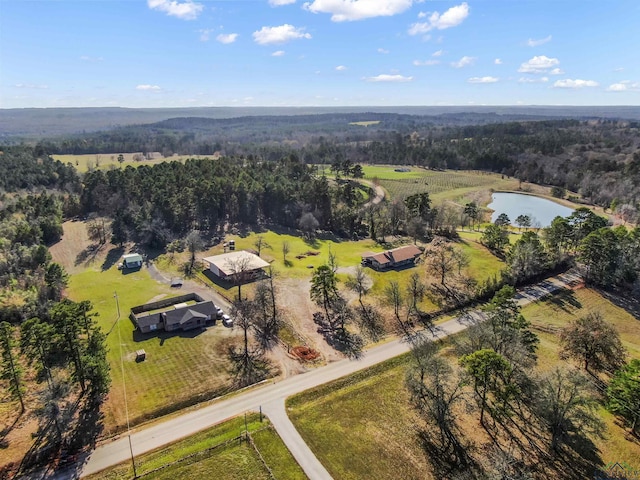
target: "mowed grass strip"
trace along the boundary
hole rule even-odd
[[[99,314],[98,321],[103,330],[107,334],[108,358],[111,369],[112,385],[104,406],[105,420],[105,434],[111,434],[126,427],[125,408],[125,392],[120,361],[121,350],[124,361],[124,375],[129,416],[133,424],[177,409],[228,391],[230,387],[226,351],[235,334],[233,330],[225,328],[219,324],[206,329],[180,333],[139,334],[128,317],[131,307],[146,303],[151,300],[175,295],[167,285],[160,284],[152,279],[146,269],[124,275],[114,267],[106,271],[101,271],[91,268],[71,276],[68,293],[74,301],[90,300]],[[147,354],[146,361],[135,363],[135,352],[143,348]],[[120,321],[116,324],[117,314],[115,294],[117,292],[120,309]],[[119,342],[118,326],[122,343]]]
[[[271,478],[267,469],[253,447],[245,441],[236,440],[245,431],[245,418],[241,416],[222,423],[172,444],[149,453],[135,457],[138,476],[148,474],[144,478],[177,480],[183,478],[214,478],[222,480],[230,479],[267,479]],[[307,478],[270,425],[265,417],[261,423],[258,414],[247,414],[247,428],[255,442],[256,447],[275,476],[280,479],[302,480]],[[90,480],[109,480],[128,479],[133,477],[132,465],[130,461],[86,478]]]
[[[417,430],[420,423],[410,404],[404,381],[411,359],[408,354],[350,376],[290,398],[287,403],[290,417],[309,446],[334,478],[349,479],[371,478],[384,479],[409,478],[435,479],[429,458],[421,448]],[[574,292],[569,299],[553,296],[524,308],[523,313],[535,326],[545,328],[564,325],[569,320],[595,310],[600,311],[620,332],[623,342],[632,357],[640,358],[640,322],[627,312],[618,308],[594,290],[583,289]],[[627,432],[611,414],[601,407],[599,413],[606,426],[605,438],[593,438],[603,464],[616,461],[626,462],[640,469],[640,443],[628,436]],[[558,365],[574,368],[571,364],[558,360],[558,335],[537,330],[540,340],[538,373],[542,374]],[[468,440],[475,441],[477,448],[487,438],[481,438],[477,414],[460,414],[461,425]],[[449,355],[453,363],[457,360]]]

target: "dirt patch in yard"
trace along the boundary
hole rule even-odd
[[[63,235],[61,240],[48,248],[54,261],[62,265],[69,274],[79,273],[88,267],[96,267],[106,270],[118,262],[123,254],[126,253],[126,248],[119,248],[109,243],[100,246],[90,240],[87,231],[87,224],[85,221],[74,220],[63,222]]]
[[[304,361],[313,361],[319,358],[320,354],[315,350],[305,346],[294,347],[291,351],[291,354],[297,358]]]
[[[284,311],[285,315],[295,330],[306,342],[306,346],[315,350],[325,359],[330,362],[342,359],[344,356],[327,344],[323,336],[317,331],[318,327],[314,322],[312,315],[317,309],[310,298],[310,281],[298,279],[278,279],[279,303]]]

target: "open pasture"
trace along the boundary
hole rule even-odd
[[[141,152],[136,152],[132,153],[123,153],[124,162],[118,162],[118,154],[81,154],[77,155],[69,154],[60,154],[52,155],[53,158],[62,162],[71,164],[81,173],[96,169],[105,170],[130,166],[136,167],[144,165],[153,165],[169,161],[178,161],[182,162],[189,158],[204,158],[204,156],[194,155],[176,155],[169,157],[164,157],[158,152],[152,152],[147,160]]]
[[[287,404],[290,417],[309,446],[334,478],[399,478],[432,479],[449,478],[437,470],[431,456],[421,448],[419,429],[421,422],[411,404],[405,384],[405,376],[412,363],[412,357],[408,354],[289,398]],[[567,321],[595,310],[601,311],[607,320],[616,326],[631,357],[640,359],[640,323],[636,318],[613,304],[597,292],[589,289],[580,289],[550,296],[523,309],[524,316],[532,322],[541,339],[537,372],[542,373],[558,365],[570,366],[558,358],[558,336],[541,330],[559,328]],[[595,445],[594,450],[601,463],[585,467],[591,473],[611,462],[619,461],[640,469],[640,445],[636,439],[630,437],[614,416],[601,407],[599,413],[606,426],[605,436],[591,438]],[[470,412],[462,408],[456,415],[465,441],[472,445],[471,455],[481,459],[484,445],[491,439],[479,425],[477,412]],[[537,476],[530,478],[584,478],[561,462],[536,464],[539,469]],[[442,353],[453,365],[457,359],[449,346],[463,339],[462,335],[445,341]]]
[[[276,478],[295,480],[302,480],[307,478],[269,422],[265,417],[261,423],[258,415],[254,413],[247,415],[246,430],[252,438],[255,447],[243,440],[238,437],[245,434],[245,417],[236,417],[172,444],[136,458],[137,473],[154,479],[203,478],[215,478],[221,480],[227,480],[243,478],[260,479],[271,479],[268,467]],[[131,461],[87,477],[90,480],[106,480],[129,479],[133,477]]]

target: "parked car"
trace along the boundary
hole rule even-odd
[[[228,315],[227,314],[223,314],[222,317],[222,321],[224,326],[229,327],[233,327],[233,319]]]

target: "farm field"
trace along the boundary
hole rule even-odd
[[[276,479],[302,480],[307,478],[266,418],[261,423],[257,414],[249,414],[247,418],[247,429],[256,448],[238,438],[245,430],[244,417],[234,418],[182,440],[152,452],[136,457],[136,466],[138,475],[145,475],[149,478],[159,479],[200,478],[212,478],[227,480],[243,478],[266,479],[272,478],[257,452],[259,452]],[[88,480],[108,480],[129,479],[133,477],[133,470],[130,462],[128,462],[87,477]]]
[[[461,203],[468,201],[478,201],[477,196],[478,192],[487,192],[491,189],[498,190],[516,190],[519,185],[518,180],[491,173],[476,171],[457,171],[451,170],[437,171],[414,167],[382,166],[368,166],[363,167],[365,178],[369,180],[377,179],[379,183],[390,195],[392,199],[402,199],[417,193],[428,192],[433,202],[450,201]],[[396,171],[404,169],[409,171]]]
[[[410,355],[405,355],[367,370],[290,398],[287,403],[289,415],[306,442],[334,478],[407,478],[436,479],[443,478],[441,473],[435,471],[429,456],[421,449],[417,429],[421,423],[410,403],[404,380],[411,361]],[[612,304],[597,292],[588,288],[550,297],[525,308],[523,314],[532,321],[541,339],[538,371],[543,372],[559,363],[557,335],[540,332],[539,328],[551,328],[595,309],[600,310],[620,331],[624,344],[632,357],[640,358],[640,324],[637,319]],[[606,426],[605,438],[593,438],[602,468],[609,462],[621,461],[640,469],[640,444],[627,436],[626,432],[612,415],[600,408],[600,415]],[[483,444],[489,440],[483,429],[478,427],[477,413],[462,412],[457,415],[466,440],[474,444],[474,452],[483,452]],[[539,478],[585,478],[561,466],[547,465]],[[452,339],[444,344],[442,355],[456,362],[452,349],[446,347],[458,340]],[[336,448],[335,438],[340,438],[340,447]]]

